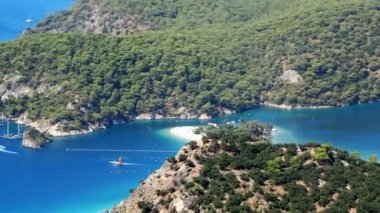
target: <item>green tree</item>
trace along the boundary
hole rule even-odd
[[[378,161],[378,156],[376,154],[372,154],[371,156],[370,154],[368,161],[371,163],[377,163]]]

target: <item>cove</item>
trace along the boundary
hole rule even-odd
[[[220,122],[224,120],[237,120],[241,118],[248,120],[257,120],[272,123],[278,131],[273,138],[273,143],[299,143],[301,144],[311,142],[328,143],[348,151],[360,151],[362,159],[367,159],[372,154],[380,155],[380,103],[374,103],[370,104],[360,104],[351,106],[323,109],[306,109],[286,110],[270,108],[262,108],[228,116],[217,118],[216,121]]]
[[[74,0],[54,0],[56,1],[48,0],[0,0],[0,41],[6,41],[14,39],[22,33],[26,28],[31,27],[37,24],[43,18],[60,10],[69,8],[72,4]],[[31,19],[31,22],[26,22],[27,19]]]
[[[130,189],[134,188],[146,177],[162,165],[166,158],[174,155],[186,141],[175,138],[168,134],[169,129],[176,126],[191,126],[206,125],[210,121],[188,120],[158,120],[154,121],[137,121],[99,131],[88,135],[60,138],[40,150],[29,150],[21,147],[21,141],[12,141],[0,139],[0,151],[4,150],[18,153],[0,152],[1,187],[0,194],[1,203],[0,212],[100,212],[112,206],[128,196]],[[312,141],[329,143],[349,151],[358,150],[362,155],[362,159],[373,153],[380,155],[380,103],[355,105],[347,107],[326,109],[305,109],[292,111],[269,108],[262,108],[212,119],[212,122],[237,121],[241,119],[250,120],[259,120],[273,123],[278,132],[272,140],[276,143],[285,143],[291,142],[304,143]],[[68,151],[66,149],[117,149],[174,151],[172,152],[122,152],[114,151],[110,152]],[[107,161],[116,160],[119,156],[123,157],[125,162],[132,163],[124,167],[113,166]],[[5,132],[5,126],[0,126],[0,135]],[[12,130],[16,131],[16,126],[12,125]]]

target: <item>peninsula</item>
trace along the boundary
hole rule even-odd
[[[369,212],[378,210],[378,202],[374,199],[380,191],[379,184],[377,180],[380,176],[380,166],[375,162],[366,162],[360,159],[356,152],[351,154],[328,145],[310,144],[303,145],[287,144],[272,145],[267,137],[271,127],[255,122],[243,123],[239,128],[228,125],[217,128],[211,127],[205,130],[203,139],[196,142],[192,141],[182,148],[176,156],[168,159],[163,166],[152,174],[137,187],[127,199],[123,201],[107,212],[111,213],[134,212],[313,212]]]
[[[266,106],[288,109],[301,108],[326,108],[378,101],[380,97],[380,0],[90,0],[77,0],[70,9],[50,15],[14,40],[0,43],[0,111],[6,117],[26,126],[22,146],[37,149],[54,137],[84,134],[139,119],[209,119],[219,115],[235,113]],[[202,129],[186,126],[173,128],[170,134],[190,140],[176,155],[167,159],[162,167],[148,177],[122,201],[124,195],[181,146],[165,137],[159,139],[156,130],[176,125],[203,125],[204,121],[166,122],[144,126],[137,122],[125,129],[96,134],[81,138],[67,138],[58,143],[51,144],[51,149],[36,151],[22,149],[19,144],[4,140],[0,146],[2,162],[0,169],[7,172],[2,181],[1,208],[2,212],[72,212],[83,211],[93,212],[113,207],[108,213],[143,212],[339,212],[377,212],[380,208],[380,167],[375,156],[371,156],[369,161],[363,161],[358,153],[350,153],[326,144],[271,144],[272,125],[258,122],[243,122],[239,114],[224,125],[215,125]],[[302,110],[281,117],[281,110],[275,110],[260,117],[279,125],[279,136],[283,127],[304,133],[305,129],[313,127],[319,131],[311,131],[302,138],[307,140],[319,135],[330,135],[336,146],[349,149],[361,147],[363,155],[373,151],[379,153],[380,145],[372,143],[379,138],[379,104],[359,113],[361,106],[347,108],[346,114],[334,108],[325,114],[318,110],[306,112]],[[122,164],[124,157],[132,161]],[[120,156],[121,150],[128,156]]]

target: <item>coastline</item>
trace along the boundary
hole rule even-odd
[[[177,165],[181,165],[174,171],[172,163],[167,160],[162,165],[143,180],[140,183],[131,194],[114,204],[112,208],[103,210],[104,213],[136,212],[140,212],[142,210],[138,206],[138,201],[142,198],[146,198],[151,199],[155,197],[157,193],[157,190],[165,191],[166,189],[174,187],[176,181],[167,181],[171,179],[161,178],[162,177],[170,177],[177,181],[184,180],[188,182],[199,173],[200,166],[195,159],[197,154],[198,155],[202,154],[200,149],[192,149],[190,144],[185,144],[175,155],[174,159],[178,159],[180,155],[186,155],[188,160],[194,163],[194,167],[189,167],[184,163]],[[199,127],[193,126],[181,126],[177,127],[174,127],[169,130],[170,134],[177,138],[186,139],[199,139],[195,140],[197,148],[205,146],[202,140],[203,135],[195,134],[193,131]],[[188,211],[185,207],[190,205],[192,196],[188,195],[179,195],[179,197],[172,201],[170,205],[172,208],[176,209],[176,212]]]
[[[32,127],[36,129],[42,133],[46,133],[54,137],[61,137],[81,135],[91,133],[98,130],[103,129],[109,128],[109,126],[106,126],[100,123],[94,124],[88,124],[88,129],[74,130],[67,132],[60,130],[61,123],[57,123],[52,125],[49,121],[45,120],[32,121],[27,118],[27,112],[16,118],[11,118],[17,123],[22,124],[26,126]],[[206,113],[201,114],[191,113],[185,112],[178,115],[164,115],[156,113],[143,113],[133,117],[127,121],[114,121],[112,125],[120,125],[130,121],[141,120],[172,120],[176,119],[185,120],[194,120],[192,119],[207,120],[214,118]],[[306,109],[325,109],[332,108],[335,106],[311,106],[289,105],[283,104],[279,105],[268,102],[262,102],[259,107],[269,107],[287,110]],[[235,111],[227,109],[221,109],[219,115],[225,115],[237,113]]]
[[[54,119],[51,119],[59,122],[51,122],[46,119],[42,119],[32,120],[27,118],[26,111],[20,116],[11,119],[13,124],[16,123],[25,125],[25,127],[30,127],[35,128],[39,132],[51,135],[55,139],[57,139],[57,146],[61,143],[58,139],[59,138],[83,135],[84,137],[89,138],[93,138],[91,133],[103,131],[101,129],[106,129],[124,125],[124,124],[141,120],[146,120],[146,125],[147,129],[150,124],[154,122],[151,120],[173,120],[173,125],[179,125],[165,130],[165,135],[175,138],[174,142],[176,142],[182,146],[177,153],[173,152],[173,155],[176,155],[176,160],[180,154],[187,154],[189,150],[191,155],[190,159],[193,160],[197,154],[197,157],[199,153],[194,152],[190,150],[190,146],[187,142],[194,141],[198,143],[198,146],[202,141],[203,135],[199,134],[195,134],[195,130],[199,127],[193,126],[187,126],[181,121],[188,120],[206,120],[214,118],[223,116],[225,113],[219,110],[219,114],[217,113],[210,116],[206,114],[196,113],[187,113],[187,112],[174,115],[172,114],[165,115],[165,113],[161,114],[156,113],[157,111],[153,113],[143,113],[138,115],[128,116],[123,120],[119,120],[111,118],[111,122],[106,121],[94,122],[92,123],[87,121],[82,125],[75,126],[76,130],[71,129],[66,127],[74,126],[76,125],[70,125],[78,120],[82,120],[80,117],[75,120],[67,120],[59,121],[55,115],[51,114]],[[125,199],[141,199],[141,197],[147,198],[145,196],[149,197],[157,194],[157,189],[163,191],[168,188],[173,187],[167,180],[165,181],[166,178],[176,177],[178,182],[181,178],[189,183],[194,174],[198,170],[189,168],[184,166],[176,167],[176,171],[180,172],[182,176],[177,176],[170,170],[173,170],[173,165],[169,164],[168,162],[164,161],[157,170],[150,170],[146,177],[143,179],[128,175],[127,178],[120,178],[123,182],[127,182],[132,179],[140,181],[140,184],[137,184],[136,188],[142,186],[142,190],[137,190],[129,194]],[[273,111],[290,112],[299,112],[310,111],[314,110],[318,112],[315,114],[321,113],[325,109],[337,108],[350,106],[351,104],[347,105],[341,104],[343,105],[338,104],[330,106],[319,105],[312,106],[311,104],[310,106],[299,104],[294,105],[288,104],[277,104],[268,102],[263,100],[264,101],[257,104],[257,108],[267,108]],[[80,168],[75,170],[83,171],[88,168],[95,171],[92,176],[98,177],[99,175],[101,181],[107,180],[107,185],[100,188],[105,188],[106,186],[107,190],[114,189],[109,184],[112,180],[118,178],[109,178],[101,176],[101,169],[95,170],[96,165],[88,164],[82,164],[76,161],[76,165],[80,165]],[[184,213],[187,209],[183,208],[184,204],[190,203],[195,200],[188,194],[182,193],[181,192],[182,196],[173,200],[173,201],[170,205],[180,212],[183,211]],[[103,193],[104,197],[109,200],[116,201],[120,201],[118,204],[114,203],[113,208],[122,208],[122,205],[128,204],[128,201],[124,200],[117,200],[113,197],[110,200],[111,195],[109,194],[118,194],[117,192],[113,192],[108,194]],[[286,125],[292,125],[296,123],[295,127],[303,127],[299,130],[307,129],[307,125],[301,125],[299,121],[294,119],[295,123],[287,122],[286,121]],[[97,211],[102,210],[108,212],[104,207],[99,208],[95,199],[91,199],[91,203],[95,204],[92,209]],[[274,134],[288,134],[285,130],[277,127],[276,132],[271,132]],[[57,171],[61,166],[64,170],[67,165],[62,165],[48,161],[48,164],[56,165]],[[0,146],[0,152],[3,152],[13,154],[17,154],[19,153],[8,151],[2,146]],[[64,209],[64,211],[75,211],[82,208],[79,204],[75,207],[78,209],[70,208]],[[138,144],[140,143],[139,138],[140,135],[133,137],[132,143]],[[41,153],[35,153],[35,151],[31,151],[26,155],[28,158],[29,153],[37,154],[42,157],[41,158],[43,161],[44,156],[43,150]],[[135,207],[137,206],[128,205],[132,208],[135,208],[133,211],[127,211],[130,212],[140,212],[140,208]],[[59,200],[61,205],[67,207],[72,207],[71,205],[63,202],[63,200]],[[44,188],[52,188],[56,191],[60,190],[57,186],[57,190],[50,186],[49,187],[50,182],[47,182]],[[253,115],[257,110],[251,111],[256,108],[248,108],[248,110],[243,110],[246,112],[252,112]],[[125,190],[130,189],[127,187],[123,187],[119,184],[114,184],[119,188]],[[85,187],[79,185],[76,187],[73,184],[73,188],[79,188],[83,191],[85,191]],[[68,193],[77,196],[81,196],[80,192],[73,191],[73,192]],[[20,171],[26,171],[21,168],[15,167],[11,170]],[[92,148],[94,148],[98,145],[90,144],[85,146]],[[36,181],[35,180],[34,187],[38,187],[38,185],[44,185]],[[52,152],[50,151],[55,149],[48,146],[46,152]],[[256,117],[257,115],[252,116],[254,117],[249,117],[251,121],[251,119],[256,119],[261,120]],[[39,159],[39,167],[45,163]],[[92,182],[91,178],[87,178],[86,183]],[[239,114],[239,112],[229,111],[233,114]],[[44,202],[46,202],[55,204],[48,199]],[[328,129],[330,125],[324,125],[324,128]],[[158,187],[152,187],[152,183],[158,185]],[[104,142],[106,143],[112,140],[105,139]],[[157,143],[159,147],[163,147],[163,144]],[[18,179],[13,177],[9,175],[9,179]],[[118,209],[114,212],[125,212],[122,210],[118,210]],[[84,116],[90,115],[90,113],[83,113]],[[49,174],[55,172],[51,168]],[[25,192],[30,191],[34,191],[26,188]],[[23,36],[26,31],[17,36]],[[90,194],[95,192],[87,191],[86,193]],[[30,203],[34,204],[36,201],[31,200]],[[19,191],[22,195],[22,190],[15,190],[13,191]],[[119,134],[116,139],[122,138]],[[186,143],[182,143],[177,141],[186,141]],[[24,156],[24,154],[21,150],[21,155],[19,156]],[[142,134],[148,134],[145,130]],[[44,169],[45,171],[49,171],[49,168]],[[34,176],[30,175],[32,176],[28,179],[33,179]],[[359,126],[358,126],[357,129],[364,128]],[[99,158],[92,157],[91,159],[97,159]],[[285,64],[287,59],[283,59]],[[107,120],[103,116],[102,120]],[[19,145],[17,140],[15,145]],[[6,165],[10,168],[11,165],[3,164]],[[86,174],[81,176],[86,178]],[[350,186],[348,183],[349,190],[351,190]],[[5,191],[8,195],[9,197],[9,192]],[[175,123],[175,119],[178,122],[180,123]],[[30,161],[26,160],[25,164]],[[279,63],[283,63],[281,59]],[[319,103],[325,104],[323,101]],[[361,104],[360,102],[353,104]],[[323,135],[323,133],[315,133],[319,134]],[[358,139],[360,143],[362,139]],[[80,154],[85,156],[86,158],[86,154]],[[68,185],[60,183],[64,186]],[[64,194],[61,190],[60,194]],[[85,209],[85,211],[89,211],[89,209]],[[40,20],[43,20],[47,17],[45,17]],[[15,183],[20,186],[20,183]],[[96,184],[95,187],[94,191],[96,191]],[[274,194],[278,191],[274,191],[273,195]],[[23,206],[23,205],[20,201],[20,205]],[[114,169],[115,172],[119,170]],[[98,184],[102,185],[100,181]],[[74,2],[71,7],[76,3]],[[44,176],[41,177],[42,181]],[[216,111],[216,108],[212,109]],[[74,112],[80,112],[75,110]],[[127,134],[125,131],[123,134]],[[67,159],[66,157],[61,159]],[[33,173],[37,173],[35,170]],[[6,185],[12,185],[4,183]],[[332,205],[332,201],[329,203]],[[79,141],[78,146],[81,142]],[[154,140],[154,135],[152,137]],[[49,158],[53,159],[54,157]],[[291,61],[288,63],[292,63]],[[24,167],[28,169],[30,168]],[[73,175],[73,179],[75,178]],[[74,199],[76,198],[72,196]],[[38,162],[37,160],[34,161]],[[24,138],[23,141],[24,144]]]
[[[259,106],[262,106],[274,108],[289,110],[304,109],[326,109],[335,107],[335,106],[308,106],[294,105],[280,104],[276,104],[268,102],[264,102]],[[340,107],[341,106],[337,106],[336,107]]]
[[[181,139],[185,139],[187,141],[198,141],[202,140],[203,135],[199,134],[197,134],[196,135],[195,130],[200,127],[194,126],[181,126],[177,127],[174,127],[169,130],[170,135]]]
[[[202,120],[207,120],[213,118],[209,115],[205,114],[199,114],[201,115],[196,114],[184,113],[177,116],[166,115],[147,113],[143,113],[131,118],[130,120],[124,121],[113,121],[112,125],[108,126],[101,123],[92,124],[90,123],[88,124],[88,128],[85,129],[68,131],[68,132],[60,130],[62,123],[60,122],[52,124],[47,120],[39,120],[33,121],[27,118],[27,113],[25,113],[20,116],[15,118],[6,118],[27,127],[31,127],[37,130],[42,133],[50,135],[53,137],[63,137],[81,135],[88,134],[101,129],[105,129],[111,126],[115,126],[124,124],[131,121],[146,120],[173,120],[177,119],[184,120],[193,120],[197,119]],[[181,129],[180,131],[185,131]]]

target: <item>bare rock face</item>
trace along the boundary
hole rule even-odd
[[[180,150],[175,159],[179,159],[179,155],[186,155],[188,160],[192,161],[195,165],[191,166],[186,165],[185,161],[180,162],[174,161],[166,161],[164,165],[159,169],[157,170],[138,186],[138,188],[133,191],[129,198],[121,202],[112,209],[105,212],[111,213],[141,212],[140,204],[139,203],[143,201],[147,201],[155,205],[160,212],[195,212],[188,207],[194,202],[195,197],[187,192],[184,187],[185,186],[179,182],[186,182],[190,181],[199,174],[201,167],[194,158],[196,155],[201,153],[201,149],[192,150],[188,144]],[[202,142],[198,140],[197,145],[202,147]],[[168,202],[166,208],[163,203]]]
[[[197,119],[204,120],[211,119],[211,116],[207,114],[198,114],[200,113],[190,111],[184,107],[181,107],[176,110],[162,114],[156,113],[144,113],[140,114],[135,117],[136,120],[145,120],[164,119]]]
[[[41,148],[41,145],[39,144],[30,137],[29,133],[25,132],[24,133],[22,142],[22,146],[28,148],[34,149],[38,149]]]
[[[50,141],[51,141],[47,136],[41,133],[34,129],[29,129],[25,131],[23,135],[22,146],[28,148],[37,149],[41,148],[42,145]]]
[[[297,71],[290,69],[288,70],[284,70],[283,74],[281,75],[280,79],[286,82],[291,84],[295,84],[300,82],[304,80],[303,79],[299,74]]]
[[[204,120],[211,119],[211,116],[210,116],[206,114],[202,114],[199,118],[199,119]]]
[[[50,15],[39,23],[36,27],[27,30],[27,33],[56,32],[72,32],[74,31],[89,32],[97,34],[104,33],[111,33],[115,34],[124,33],[128,33],[144,31],[150,28],[150,24],[137,17],[132,11],[116,12],[111,12],[109,8],[107,10],[107,1],[97,0],[81,0],[74,4],[70,10],[60,12],[54,15]]]
[[[149,113],[144,113],[142,114],[141,114],[135,117],[137,118],[134,119],[139,120],[150,120],[154,117]]]

